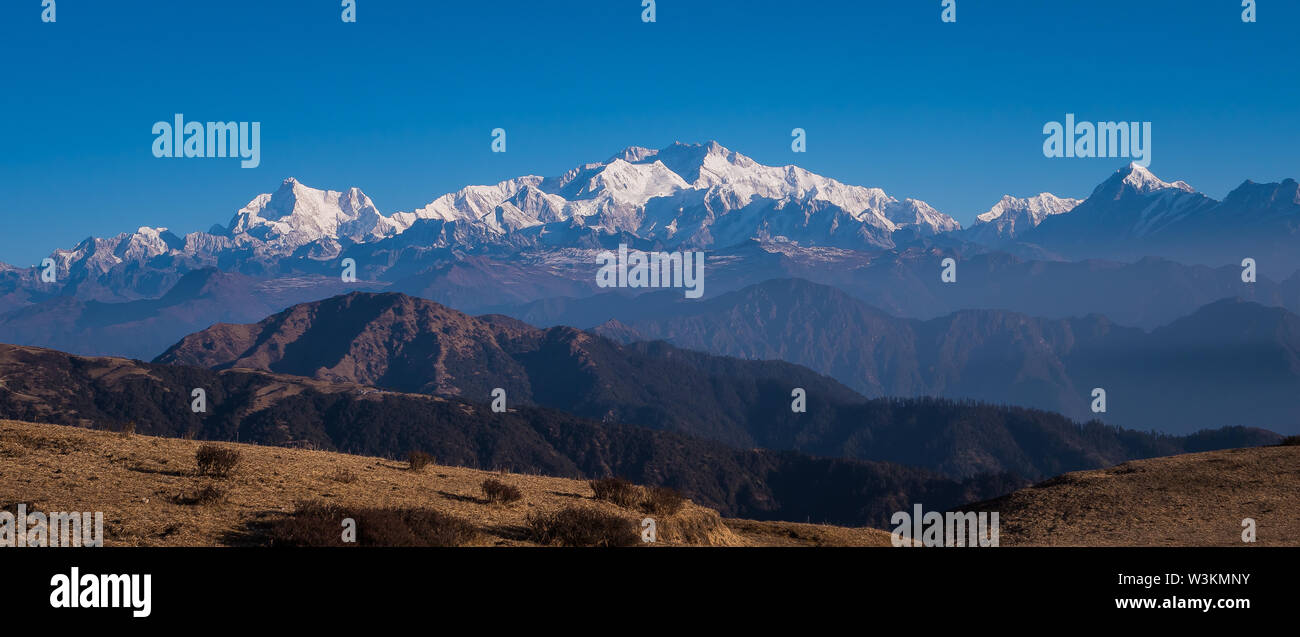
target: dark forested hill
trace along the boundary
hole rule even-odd
[[[85,426],[115,430],[131,424],[138,433],[313,447],[354,453],[402,457],[414,449],[432,454],[439,463],[571,477],[623,476],[638,482],[676,487],[697,501],[731,516],[885,526],[892,511],[907,509],[914,500],[932,506],[950,506],[1003,494],[1025,484],[1021,479],[1003,475],[956,480],[928,470],[889,463],[819,458],[792,451],[740,450],[696,437],[615,423],[600,423],[546,408],[522,407],[494,414],[487,405],[422,395],[392,393],[347,383],[334,383],[245,370],[215,372],[194,367],[154,365],[114,358],[84,358],[36,348],[0,346],[0,418]],[[207,411],[196,414],[192,409],[193,389],[204,389]]]
[[[563,326],[540,330],[501,316],[471,317],[433,302],[397,294],[351,294],[293,307],[252,325],[218,325],[185,338],[157,361],[223,369],[250,368],[486,402],[494,386],[506,389],[509,405],[539,405],[606,422],[623,422],[720,441],[734,447],[800,451],[820,456],[895,462],[925,467],[956,477],[1007,472],[1034,479],[1065,471],[1096,468],[1131,459],[1180,452],[1202,436],[1190,438],[1123,430],[1096,423],[1082,425],[1048,411],[946,400],[867,400],[837,382],[800,366],[778,361],[747,360],[684,350],[662,342],[619,343]],[[1275,433],[1234,427],[1214,435],[1223,446],[1245,446],[1277,440]],[[904,365],[895,352],[907,343],[880,344],[878,361]],[[806,391],[806,412],[790,409],[794,389]],[[1081,343],[1098,338],[1092,331],[1052,336]],[[809,327],[808,343],[841,341]],[[966,346],[964,358],[987,357],[979,346]],[[956,338],[952,349],[977,340]],[[851,327],[835,323],[827,332]]]

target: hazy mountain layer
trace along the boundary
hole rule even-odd
[[[215,326],[185,338],[156,361],[218,369],[250,368],[487,401],[495,387],[505,389],[509,404],[537,404],[608,422],[623,422],[713,439],[741,448],[793,449],[821,456],[904,462],[959,476],[1007,472],[1034,478],[1073,469],[1106,466],[1127,458],[1176,453],[1210,438],[1243,446],[1276,440],[1277,434],[1239,429],[1188,438],[1125,431],[1097,424],[1081,425],[1057,414],[1036,410],[947,401],[866,400],[834,380],[791,363],[728,358],[680,349],[661,342],[624,345],[565,326],[540,330],[501,316],[471,317],[431,302],[398,295],[357,293],[293,307],[256,324]],[[804,391],[806,411],[792,411],[796,388]]]

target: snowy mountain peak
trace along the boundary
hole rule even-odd
[[[646,158],[654,156],[658,151],[648,148],[637,146],[631,146],[610,158],[606,163],[612,162],[617,159],[633,163],[643,162]]]
[[[1021,217],[1028,219],[1032,226],[1037,226],[1046,216],[1067,213],[1084,200],[1058,197],[1051,193],[1044,192],[1032,197],[1022,198],[1005,195],[985,213],[977,215],[977,223],[989,223],[999,219],[1010,219]]]
[[[719,172],[726,172],[729,167],[746,168],[759,165],[751,159],[728,149],[715,141],[710,141],[702,144],[691,144],[676,142],[662,149],[655,151],[638,147],[629,148],[623,152],[620,158],[631,163],[647,163],[657,161],[661,162],[685,181],[695,187],[707,187],[715,183]]]
[[[1113,243],[1134,242],[1181,227],[1189,227],[1186,222],[1193,220],[1203,220],[1218,206],[1218,202],[1196,191],[1183,181],[1165,182],[1140,165],[1131,163],[1117,171],[1096,187],[1090,196],[1067,215],[1057,215],[1044,222],[1026,238],[1029,242],[1059,250],[1066,256],[1085,253],[1081,247],[1090,243],[1109,242]]]
[[[1058,197],[1051,193],[1044,192],[1032,197],[1018,198],[1006,194],[986,212],[977,215],[975,223],[966,232],[967,237],[975,241],[996,244],[1006,240],[1015,239],[1038,226],[1047,218],[1069,212],[1084,201],[1079,199]]]
[[[942,213],[923,201],[908,198],[900,202],[893,202],[885,207],[885,217],[898,228],[911,227],[923,234],[935,234],[959,230],[961,226],[954,218]]]
[[[259,195],[238,211],[228,226],[227,234],[231,236],[248,235],[262,241],[274,242],[289,249],[324,239],[333,240],[346,239],[356,242],[387,237],[406,229],[403,225],[381,214],[370,199],[359,189],[354,187],[345,192],[314,189],[303,184],[293,177],[285,178],[275,193]]]
[[[577,192],[579,198],[607,196],[624,201],[637,202],[644,202],[653,197],[665,196],[689,186],[677,173],[670,170],[660,161],[632,163],[619,159],[615,159],[593,175],[584,187]]]
[[[1129,187],[1138,193],[1145,195],[1164,190],[1176,189],[1186,192],[1194,192],[1193,188],[1183,181],[1167,182],[1160,179],[1147,169],[1135,162],[1131,163],[1117,171],[1112,179],[1118,178],[1121,185]]]

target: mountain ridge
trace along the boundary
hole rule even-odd
[[[433,454],[441,463],[487,470],[511,469],[517,472],[573,478],[621,476],[647,484],[669,486],[727,514],[760,519],[813,520],[882,526],[898,500],[912,497],[954,505],[1007,492],[1025,483],[1011,476],[983,476],[957,480],[926,469],[889,463],[813,457],[793,451],[743,450],[702,438],[610,422],[592,421],[554,410],[522,406],[497,414],[482,403],[391,392],[354,384],[333,383],[251,370],[212,371],[189,367],[158,365],[105,357],[75,357],[51,350],[0,345],[0,419],[48,422],[106,430],[222,441],[239,441],[404,458],[413,450]],[[189,408],[192,387],[205,388],[208,410],[198,414]]]
[[[448,274],[475,268],[474,259],[493,261],[481,275],[498,284],[511,277],[524,283],[507,294],[582,294],[596,291],[588,266],[596,252],[623,244],[642,250],[706,250],[721,257],[756,241],[772,253],[847,250],[874,258],[932,249],[963,258],[1002,251],[1047,262],[1096,259],[1133,261],[1154,255],[1191,264],[1238,265],[1245,256],[1256,259],[1277,280],[1300,267],[1300,251],[1293,249],[1300,226],[1300,185],[1291,179],[1271,184],[1243,183],[1220,203],[1180,181],[1166,182],[1132,163],[1103,180],[1084,201],[1043,193],[1026,199],[1005,196],[967,228],[919,199],[894,197],[877,188],[852,185],[793,166],[766,166],[716,143],[678,144],[659,149],[629,147],[602,162],[587,163],[554,177],[528,175],[447,193],[410,212],[383,214],[361,189],[317,190],[287,177],[275,191],[256,196],[234,214],[227,225],[179,236],[165,229],[144,227],[107,238],[91,238],[52,253],[54,282],[43,281],[41,268],[0,267],[0,312],[59,296],[116,302],[158,298],[190,270],[213,267],[266,279],[339,275],[343,259],[353,259],[358,279],[466,306],[463,296],[476,295],[472,303],[491,305],[473,285],[460,288]]]
[[[971,309],[926,320],[897,318],[831,286],[780,278],[688,305],[661,293],[603,306],[603,315],[618,324],[608,332],[600,324],[592,330],[621,341],[661,339],[684,348],[751,359],[778,359],[801,364],[837,379],[868,397],[944,396],[1054,410],[1076,419],[1098,418],[1117,424],[1183,432],[1231,423],[1285,430],[1300,418],[1290,397],[1300,390],[1300,315],[1233,296],[1206,304],[1190,314],[1149,330],[1117,325],[1101,314],[1052,320],[1004,310]],[[1091,414],[1092,388],[1109,387],[1113,408],[1106,414]],[[1159,388],[1172,386],[1205,387],[1207,392],[1171,396]],[[1116,396],[1143,395],[1144,400],[1115,404]]]
[[[749,360],[685,350],[660,341],[624,345],[566,326],[542,329],[500,316],[472,317],[429,301],[392,294],[355,293],[295,307],[251,325],[214,327],[187,337],[154,362],[220,370],[253,369],[453,397],[488,400],[497,387],[505,390],[509,406],[535,404],[603,422],[621,422],[716,440],[733,447],[800,451],[818,456],[880,461],[906,457],[909,463],[961,477],[1008,472],[1031,478],[1180,449],[1210,434],[1179,436],[1147,434],[1105,426],[1099,422],[1077,423],[1061,415],[1040,410],[932,398],[868,400],[836,381],[805,367],[777,360]],[[1219,432],[1228,439],[1262,442],[1279,438],[1275,433],[1238,428]],[[804,389],[805,411],[791,410],[793,389]]]

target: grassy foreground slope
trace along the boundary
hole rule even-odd
[[[229,477],[218,478],[200,474],[195,461],[201,441],[115,433],[74,427],[0,420],[0,509],[13,512],[21,502],[31,511],[103,511],[106,546],[202,546],[270,544],[270,529],[292,516],[305,501],[347,509],[430,509],[464,520],[475,528],[467,546],[525,546],[537,544],[529,534],[528,517],[554,513],[575,505],[638,522],[646,517],[656,517],[659,545],[739,546],[889,546],[889,534],[875,529],[722,519],[716,511],[689,502],[671,515],[651,515],[637,509],[595,499],[588,481],[431,465],[414,472],[406,461],[291,448],[217,442],[218,446],[240,452],[239,465]],[[487,502],[481,484],[490,478],[519,489],[521,499],[507,504]]]
[[[990,501],[968,506],[965,510],[999,511],[1002,545],[1115,546],[1300,546],[1300,445],[1221,450],[1131,461],[1108,468],[1068,473]],[[1242,540],[1245,518],[1255,521],[1256,543],[1250,544]]]
[[[577,506],[627,520],[630,525],[650,516],[657,520],[660,546],[890,546],[889,533],[874,529],[721,518],[716,511],[687,501],[680,510],[668,515],[648,514],[636,507],[596,499],[589,481],[433,465],[414,472],[407,461],[280,447],[218,442],[217,446],[238,451],[241,462],[230,477],[218,478],[200,474],[196,462],[199,441],[0,420],[0,509],[13,512],[21,502],[31,511],[103,511],[106,546],[205,546],[273,544],[275,525],[291,519],[305,502],[338,509],[432,510],[467,522],[473,528],[464,546],[537,546],[528,520]],[[1068,473],[999,498],[967,506],[964,511],[999,511],[1001,546],[1241,546],[1300,545],[1300,445],[1212,451],[1128,462],[1105,469]],[[489,503],[481,486],[488,479],[519,489],[519,500],[508,503]],[[1258,542],[1242,543],[1242,519],[1254,519]]]

